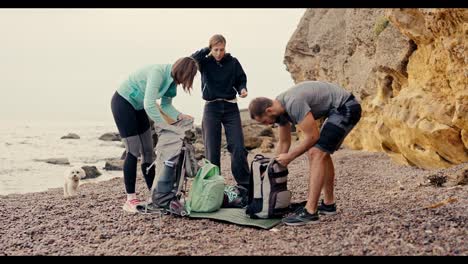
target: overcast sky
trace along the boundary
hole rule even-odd
[[[226,50],[239,59],[247,75],[249,96],[239,100],[240,108],[246,108],[250,100],[257,96],[274,96],[294,84],[283,62],[285,47],[306,9],[116,9],[104,9],[0,9],[0,89],[2,101],[0,105],[0,120],[43,120],[47,121],[70,120],[112,121],[110,109],[110,99],[118,85],[132,72],[145,65],[173,63],[177,58],[188,55],[208,44],[208,39],[214,34],[223,34],[227,40]],[[198,73],[194,86],[195,90],[191,96],[183,93],[180,88],[173,102],[179,111],[196,116],[196,123],[200,122],[204,103],[200,94],[200,77]]]

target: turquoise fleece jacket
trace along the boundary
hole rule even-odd
[[[175,120],[177,120],[177,118],[180,113],[172,104],[172,99],[177,95],[177,87],[171,75],[172,64],[158,64],[147,66],[131,74],[128,79],[124,81],[118,89],[117,92],[131,104],[136,110],[140,110],[144,109],[150,118],[157,123],[165,122],[156,104],[157,99],[162,99],[160,104],[162,111]]]

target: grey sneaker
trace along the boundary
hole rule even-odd
[[[318,223],[319,222],[319,218],[318,211],[312,214],[308,213],[308,212],[305,207],[299,208],[301,209],[296,210],[296,212],[288,217],[282,219],[282,222],[287,225],[294,226],[298,226],[302,225]]]
[[[163,213],[164,209],[164,208],[159,207],[156,205],[152,203],[143,203],[136,206],[136,211],[137,209],[139,213],[146,214],[152,214]]]
[[[335,215],[337,213],[336,208],[336,203],[330,204],[331,205],[326,205],[322,198],[320,205],[318,206],[318,210],[319,214],[326,215]]]

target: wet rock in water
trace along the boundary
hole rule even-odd
[[[101,173],[100,173],[96,166],[83,166],[81,167],[85,172],[86,176],[82,179],[90,179],[95,178],[103,174]]]
[[[110,133],[106,133],[99,137],[100,140],[107,141],[120,141],[121,139],[119,134],[118,133],[108,132]]]
[[[66,158],[51,158],[47,159],[34,159],[34,161],[45,162],[50,164],[59,165],[70,165],[70,163],[68,159]]]
[[[106,170],[115,170],[119,171],[123,170],[123,165],[124,161],[119,159],[111,159],[107,160],[103,169]]]
[[[61,137],[61,139],[80,139],[80,136],[74,133],[70,133],[66,135]]]

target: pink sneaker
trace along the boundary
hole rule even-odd
[[[123,207],[122,207],[124,211],[131,213],[138,213],[137,206],[141,204],[141,201],[138,199],[131,199],[133,200],[128,200],[124,203]]]

